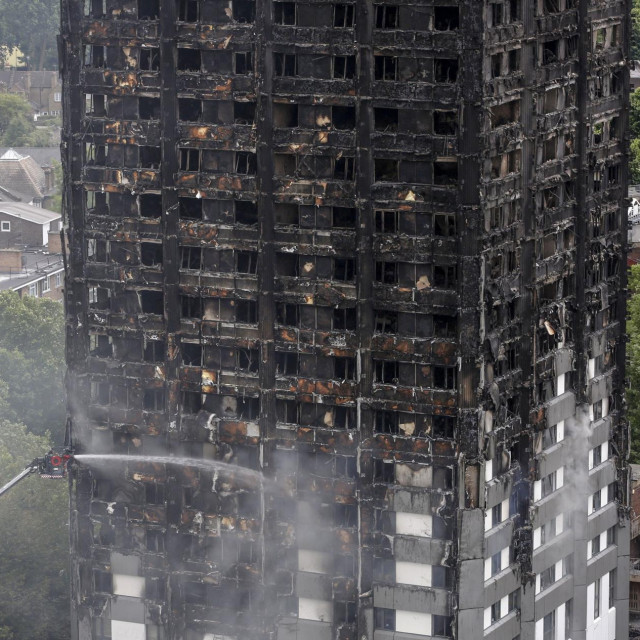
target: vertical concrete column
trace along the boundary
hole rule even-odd
[[[82,328],[86,326],[86,311],[88,300],[84,269],[84,193],[82,183],[83,141],[72,134],[84,113],[84,95],[81,88],[82,61],[80,56],[83,13],[83,3],[79,0],[61,0],[61,28],[67,37],[59,43],[60,67],[63,71],[63,118],[61,156],[64,177],[62,203],[64,234],[67,244],[67,258],[65,283],[66,359],[69,368],[66,380],[66,388],[69,410],[73,411],[76,401],[84,396],[88,390],[85,376],[88,347]],[[71,492],[70,539],[71,640],[83,640],[91,637],[91,616],[88,607],[83,604],[81,576],[87,575],[82,557],[89,558],[88,541],[80,539],[81,531],[89,531],[89,526],[80,526],[81,521],[87,522],[91,479],[86,471],[82,472],[74,468],[70,481],[75,490]],[[86,425],[70,422],[71,436],[78,451],[82,449],[82,436],[87,434]],[[71,414],[69,420],[76,419]]]
[[[481,135],[483,59],[482,45],[483,5],[479,3],[468,3],[460,12],[460,28],[464,36],[461,64],[462,82],[462,123],[459,140],[460,156],[457,226],[459,248],[458,269],[461,281],[459,293],[461,299],[458,323],[459,351],[461,355],[458,396],[458,432],[460,439],[460,463],[458,477],[458,494],[459,510],[457,524],[458,556],[457,577],[457,638],[474,638],[483,627],[484,601],[484,514],[480,504],[481,475],[480,450],[478,435],[478,400],[476,393],[480,379],[479,343],[480,327],[479,311],[483,294],[482,289],[480,243],[483,225],[479,188],[482,159],[478,142]]]
[[[276,434],[275,364],[274,327],[275,322],[274,283],[275,274],[273,180],[273,115],[272,92],[273,64],[272,31],[272,11],[273,3],[269,0],[257,0],[255,23],[255,55],[257,63],[256,98],[257,177],[258,242],[258,318],[260,345],[259,379],[260,385],[260,447],[261,471],[269,478],[275,474],[273,452]],[[269,629],[274,626],[278,611],[276,583],[278,541],[271,539],[267,511],[273,507],[272,501],[278,500],[278,495],[267,495],[262,491],[262,582],[264,586],[264,628]]]
[[[374,180],[373,161],[371,147],[371,134],[373,127],[372,87],[373,69],[372,31],[375,8],[371,0],[357,0],[355,8],[355,37],[357,45],[356,110],[356,191],[357,225],[356,229],[357,273],[357,363],[359,378],[356,436],[361,443],[373,436],[373,413],[366,400],[371,397],[373,377],[371,346],[374,320],[373,301],[374,262],[372,249],[374,228],[371,189]],[[373,518],[372,502],[373,498],[371,456],[363,457],[362,450],[358,446],[358,465],[357,488],[359,516],[358,537],[359,554],[357,570],[358,592],[371,594],[373,571],[373,550],[366,542],[366,537],[370,535]],[[373,640],[373,600],[371,596],[358,600],[358,613],[357,638]]]

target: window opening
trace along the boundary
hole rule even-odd
[[[296,25],[296,2],[273,2],[274,14],[274,24],[285,25]]]
[[[376,131],[385,131],[394,132],[398,130],[398,109],[394,108],[374,108],[374,126]]]
[[[376,8],[375,18],[376,22],[376,28],[381,29],[396,29],[398,26],[398,7],[394,5],[377,5]]]
[[[441,6],[434,6],[434,27],[436,31],[449,31],[458,29],[459,25],[459,7]]]
[[[177,66],[178,70],[196,72],[201,70],[201,51],[197,49],[193,49],[178,47],[178,55]]]
[[[148,19],[149,20],[154,20],[159,18],[160,9],[159,4],[159,0],[138,0],[138,18],[142,20]]]
[[[352,130],[355,126],[355,107],[347,106],[332,106],[332,124],[335,129],[342,130]]]
[[[354,24],[355,6],[351,4],[345,4],[339,3],[334,5],[334,17],[333,26],[340,28],[352,28]]]
[[[233,18],[236,22],[245,23],[253,23],[255,19],[255,4],[254,0],[232,0],[232,12]]]

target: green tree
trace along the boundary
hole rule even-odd
[[[631,138],[640,138],[640,87],[631,93],[630,98],[629,126],[629,130]]]
[[[11,94],[0,94],[0,146],[49,146],[52,138],[50,129],[37,128],[34,122],[30,105],[22,96]]]
[[[630,173],[630,180],[632,184],[640,184],[640,138],[635,138],[631,140],[630,147],[629,167]]]
[[[640,60],[640,0],[632,0],[631,19],[631,57],[635,60]]]
[[[65,408],[64,401],[64,318],[62,305],[56,301],[27,297],[21,298],[14,292],[1,292],[0,297],[0,390],[5,389],[6,408],[0,415],[11,421],[22,422],[33,432],[42,435],[50,431],[57,444],[62,444],[64,436]]]
[[[29,68],[40,70],[44,69],[46,63],[52,59],[55,65],[56,37],[59,31],[60,14],[59,9],[59,0],[4,0],[0,0],[0,44],[9,48],[18,47],[28,61]]]
[[[14,94],[0,94],[0,139],[3,145],[6,138],[10,133],[11,129],[18,125],[22,128],[24,126],[28,127],[30,123],[33,130],[35,129],[29,103],[22,97]]]
[[[32,476],[25,479],[0,498],[0,625],[0,640],[61,640],[69,638],[69,613],[68,489],[66,481],[47,480]],[[32,460],[47,452],[51,444],[48,435],[40,436],[30,433],[24,425],[0,420],[0,486],[19,473]]]
[[[628,417],[631,431],[631,462],[640,463],[640,265],[633,265],[630,270],[629,277],[629,289],[631,293],[628,304],[628,311],[627,332],[629,336],[629,341],[627,346],[628,360],[628,375],[630,379],[630,386],[627,392]]]

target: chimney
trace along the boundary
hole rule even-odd
[[[60,231],[48,231],[48,249],[49,253],[55,253],[59,254],[62,253],[62,244],[60,235]]]
[[[52,167],[44,165],[46,166],[42,166],[45,178],[45,191],[48,192],[54,189],[54,172]]]
[[[18,272],[22,270],[22,249],[0,249],[0,272]]]

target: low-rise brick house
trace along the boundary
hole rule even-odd
[[[5,249],[0,249],[0,291],[7,290],[16,291],[21,296],[43,297],[60,301],[63,299],[64,277],[64,263],[62,254],[48,251],[47,246],[40,249],[23,250],[19,248]]]
[[[48,244],[49,232],[59,232],[61,223],[61,214],[21,202],[0,202],[0,249],[19,246],[42,247]]]
[[[59,76],[57,71],[20,71],[13,69],[0,70],[0,91],[20,95],[29,101],[35,112],[40,115],[58,115],[62,109],[61,102],[61,88]]]
[[[64,265],[60,235],[61,223],[61,214],[21,202],[0,202],[0,290],[16,290],[21,296],[27,295],[61,300],[63,295],[64,275]]]

